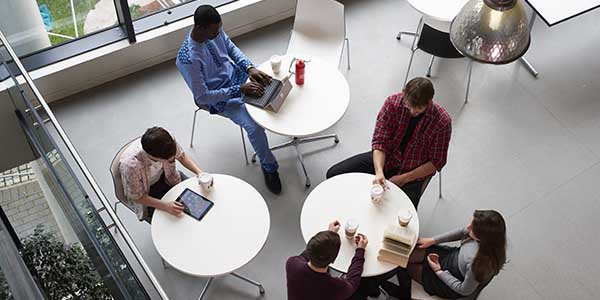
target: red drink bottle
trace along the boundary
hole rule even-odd
[[[305,74],[305,64],[303,60],[297,60],[295,67],[295,81],[297,85],[302,85],[304,84]]]

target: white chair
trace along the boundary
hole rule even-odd
[[[336,1],[330,0],[298,0],[297,2],[295,19],[291,37],[287,50],[287,54],[306,55],[313,56],[328,62],[338,62],[338,67],[341,61],[344,45],[346,45],[347,58],[348,62],[347,68],[350,69],[349,39],[346,34],[346,25],[344,5]]]
[[[193,148],[193,143],[195,131],[195,125],[198,111],[203,110],[205,109],[197,108],[194,113],[190,142],[190,148]],[[244,154],[246,164],[249,164],[247,150],[244,135],[243,128],[240,126],[241,137]]]
[[[422,285],[412,279],[411,288],[411,295],[412,299],[423,300],[442,300],[442,298],[435,296],[430,295],[424,290]],[[463,300],[476,300],[479,296],[484,288],[490,283],[491,279],[479,286],[474,293],[468,296],[458,299]],[[395,299],[391,297],[380,287],[380,290],[384,296],[386,300]]]
[[[120,166],[120,158],[122,154],[133,142],[137,142],[140,138],[138,137],[124,145],[117,153],[111,162],[110,171],[112,178],[114,187],[115,195],[117,199],[114,205],[114,211],[118,218],[117,208],[118,203],[124,205],[132,211],[134,211],[134,209],[128,206],[128,202],[126,200],[125,194],[121,177]],[[115,233],[117,233],[117,229],[115,226]]]

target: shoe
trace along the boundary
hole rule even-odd
[[[399,286],[389,281],[385,281],[380,284],[380,285],[383,290],[389,295],[387,296],[394,297],[391,299],[397,299]]]
[[[264,179],[265,177],[265,182],[268,188],[272,193],[277,194],[277,195],[281,193],[281,183],[278,172],[277,171],[270,173],[269,173],[264,170],[263,169]]]
[[[376,288],[369,292],[368,296],[374,298],[380,298],[378,297],[382,294],[381,293],[379,289],[379,287],[376,287]]]

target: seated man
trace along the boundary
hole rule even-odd
[[[445,109],[438,104],[433,102],[434,89],[430,80],[418,77],[413,79],[408,82],[402,92],[388,97],[378,115],[372,142],[372,151],[362,153],[338,163],[329,169],[326,176],[329,178],[340,174],[354,172],[370,173],[375,175],[374,184],[380,184],[385,187],[386,178],[402,189],[408,196],[417,208],[421,195],[424,179],[441,170],[446,163],[447,153],[451,135],[451,118]]]
[[[193,94],[194,100],[198,107],[208,111],[212,114],[218,114],[229,119],[246,130],[250,141],[260,160],[266,183],[270,191],[276,194],[280,194],[281,186],[278,171],[278,164],[269,146],[265,131],[250,117],[242,100],[242,95],[247,94],[260,97],[264,92],[264,86],[271,83],[271,77],[255,68],[251,62],[230,39],[222,29],[221,17],[215,8],[209,5],[201,5],[196,10],[194,16],[194,26],[180,48],[176,62],[177,67]],[[251,82],[245,83],[249,77]]]
[[[339,221],[334,221],[329,224],[329,230],[319,232],[309,240],[306,249],[301,255],[290,257],[287,261],[286,265],[287,287],[288,300],[345,300],[350,298],[359,286],[363,269],[365,249],[368,243],[367,237],[359,233],[355,238],[356,250],[347,274],[345,278],[335,278],[328,274],[328,267],[336,258],[339,252],[341,241],[338,233],[340,226]]]
[[[124,199],[120,199],[135,212],[139,219],[150,222],[155,209],[163,210],[175,216],[181,216],[184,207],[178,202],[174,201],[164,202],[160,200],[173,186],[184,180],[186,176],[176,170],[176,160],[196,175],[200,175],[202,171],[189,155],[185,154],[179,145],[166,130],[160,127],[153,127],[146,130],[141,139],[132,142],[122,153],[119,158],[119,170],[122,183]]]

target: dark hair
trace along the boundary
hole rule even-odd
[[[338,234],[332,231],[326,230],[318,233],[310,239],[307,245],[306,249],[306,253],[312,265],[316,267],[322,268],[327,266],[335,260],[339,252],[340,247],[341,243],[340,238]]]
[[[219,13],[216,8],[210,5],[201,5],[195,10],[194,17],[194,26],[205,27],[209,25],[221,23],[221,17]]]
[[[142,149],[147,153],[155,157],[163,159],[169,159],[175,156],[177,150],[177,146],[175,141],[167,131],[161,127],[156,127],[156,126],[146,130],[141,139]]]
[[[433,98],[435,91],[432,83],[429,79],[421,77],[417,77],[410,80],[406,85],[403,90],[403,95],[410,103],[412,105],[416,107],[423,107],[428,105]]]
[[[472,267],[475,278],[480,283],[485,281],[498,274],[506,262],[506,229],[505,222],[501,214],[494,210],[476,210],[473,215],[472,228],[473,233],[479,241],[479,249],[473,261]]]

